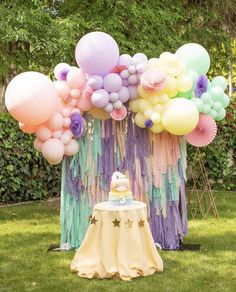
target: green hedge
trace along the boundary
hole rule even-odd
[[[23,134],[19,129],[16,121],[11,118],[8,113],[0,113],[0,143],[1,147],[0,156],[0,202],[16,202],[43,199],[60,194],[60,187],[61,165],[55,166],[50,166],[39,152],[35,151],[33,145],[34,135]],[[212,188],[220,190],[236,190],[235,159],[231,159],[236,156],[235,128],[232,120],[232,125],[229,118],[219,128],[219,132],[217,137],[212,144],[200,150],[200,154],[205,162],[209,178],[212,182]],[[188,163],[193,167],[194,171],[199,171],[198,156],[195,148],[188,146]],[[190,179],[187,186],[191,187],[193,185]],[[201,188],[203,186],[200,180],[197,187]]]
[[[60,194],[60,184],[61,166],[51,166],[43,159],[41,154],[34,149],[33,144],[33,135],[24,134],[24,133],[20,131],[16,121],[11,118],[8,113],[2,113],[0,116],[0,173],[0,202],[6,203],[7,202],[18,202],[32,200],[43,199]]]

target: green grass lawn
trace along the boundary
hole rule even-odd
[[[51,206],[45,202],[39,202],[16,206],[0,207],[0,291],[45,291],[94,291],[158,291],[236,291],[236,193],[216,193],[216,198],[220,219],[209,218],[205,220],[189,220],[189,234],[185,239],[184,243],[201,243],[201,251],[160,251],[164,264],[164,272],[147,277],[136,279],[130,282],[124,282],[118,279],[112,280],[83,279],[70,272],[69,266],[75,252],[46,252],[51,243],[59,243],[60,236],[59,221],[59,206]]]

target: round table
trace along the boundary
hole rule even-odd
[[[103,278],[118,277],[124,280],[130,280],[137,277],[150,275],[163,270],[163,262],[156,249],[151,233],[147,219],[147,208],[146,204],[142,202],[134,201],[130,206],[112,206],[110,202],[106,202],[100,203],[94,206],[93,214],[90,218],[90,223],[86,235],[71,264],[71,270],[77,273],[79,277],[92,278]]]

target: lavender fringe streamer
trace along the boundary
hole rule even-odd
[[[146,198],[140,195],[135,199],[144,200],[148,203],[150,212],[150,225],[153,237],[155,242],[161,245],[162,249],[179,249],[183,236],[187,234],[188,230],[186,204],[185,189],[186,150],[185,142],[182,138],[179,140],[180,152],[180,158],[177,165],[169,169],[167,173],[163,174],[161,178],[163,184],[161,188],[157,188],[153,183],[153,176],[150,172],[147,163],[147,158],[152,155],[152,149],[149,134],[147,130],[134,126],[130,115],[125,122],[126,133],[121,134],[126,137],[124,141],[126,156],[122,159],[121,151],[117,142],[118,137],[114,134],[114,121],[110,120],[103,122],[99,120],[93,120],[88,123],[89,127],[86,135],[78,141],[80,148],[79,152],[71,159],[67,157],[63,163],[62,179],[61,202],[61,246],[67,245],[70,248],[76,248],[80,246],[86,231],[88,224],[88,218],[92,211],[92,207],[96,202],[107,200],[110,182],[112,173],[116,170],[123,171],[128,170],[132,185],[132,190],[134,194],[140,194],[143,189],[147,195]],[[136,170],[135,159],[139,162],[143,186],[136,183]]]

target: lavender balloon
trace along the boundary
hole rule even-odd
[[[94,91],[91,97],[91,101],[93,105],[99,108],[102,108],[106,106],[109,102],[109,94],[106,90],[102,89],[101,89]]]
[[[119,100],[123,103],[127,102],[130,98],[130,94],[128,88],[123,86],[118,93],[119,95]]]
[[[75,55],[77,63],[84,73],[92,75],[99,75],[103,76],[108,73],[117,65],[119,58],[119,49],[117,44],[115,40],[109,35],[103,32],[91,32],[82,37],[79,41],[76,47]]]
[[[122,85],[122,80],[120,76],[118,74],[114,73],[109,73],[111,74],[108,74],[104,77],[103,86],[104,89],[109,92],[115,92],[119,91]]]
[[[103,85],[103,78],[101,76],[97,75],[92,75],[94,76],[90,76],[87,82],[87,85],[93,89],[96,90],[101,89]]]
[[[83,136],[83,135],[85,131],[85,121],[81,115],[77,112],[70,114],[71,121],[70,128],[70,129],[74,136],[74,137],[78,139]]]

